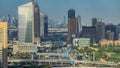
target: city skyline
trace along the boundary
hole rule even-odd
[[[87,0],[75,0],[77,1],[71,0],[52,0],[48,2],[48,0],[35,0],[39,3],[40,9],[41,11],[47,13],[47,14],[51,20],[52,19],[53,19],[57,21],[57,20],[61,22],[62,21],[63,21],[65,15],[67,18],[67,11],[72,8],[73,9],[75,9],[76,13],[76,18],[79,14],[81,16],[82,22],[81,20],[82,24],[86,25],[84,24],[89,24],[90,26],[91,22],[91,19],[94,17],[101,19],[102,17],[103,22],[108,23],[119,24],[120,16],[119,11],[120,13],[120,8],[119,10],[120,4],[119,6],[120,1],[118,0],[98,0],[100,1],[96,0],[91,0],[93,1]],[[7,0],[1,0],[0,3],[0,17],[3,16],[7,16],[8,14],[15,15],[16,17],[17,13],[17,7],[22,4],[24,4],[32,0],[24,0],[26,1],[20,0],[11,0],[13,1]],[[7,6],[6,4],[7,2]]]
[[[120,10],[119,6],[120,0],[67,0],[0,0],[0,68],[17,68],[15,67],[22,68],[65,68],[63,67],[70,68],[78,68],[85,67],[83,68],[90,67],[90,68],[97,67],[101,67],[120,68],[120,23],[119,25],[120,17]],[[107,24],[107,23],[111,23],[112,24]]]

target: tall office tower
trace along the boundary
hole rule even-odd
[[[73,9],[69,9],[68,12],[68,18],[74,19],[75,17],[75,10]]]
[[[82,37],[85,38],[90,38],[91,40],[91,45],[95,43],[96,43],[96,27],[92,26],[83,26],[82,29]]]
[[[8,30],[9,28],[8,33],[8,42],[9,42],[14,39],[15,40],[16,39],[17,41],[18,37],[18,29],[17,31],[18,27],[18,22],[16,17],[12,17],[10,18],[9,14],[8,17]],[[14,29],[14,30],[13,31],[13,29]]]
[[[2,67],[0,68],[7,68],[7,55],[8,41],[8,37],[7,33],[8,35],[7,31],[8,27],[7,22],[0,22],[0,63],[2,63]]]
[[[97,22],[96,25],[96,41],[98,44],[100,40],[105,39],[105,24],[102,22]]]
[[[45,15],[44,22],[44,36],[48,36],[48,17],[49,16]]]
[[[7,19],[8,24],[8,28],[10,28],[11,22],[11,17],[9,13]]]
[[[16,17],[12,17],[12,21],[11,19],[12,24],[11,25],[15,28],[19,27],[18,26],[18,21]]]
[[[34,25],[33,23],[34,27],[34,42],[36,43],[40,42],[40,11],[38,3],[36,1],[36,3],[32,5],[34,5],[33,9],[34,7],[33,13],[34,11]],[[34,2],[33,1],[33,3],[34,3]]]
[[[18,29],[18,34],[19,38],[18,36],[19,42],[26,43],[38,43],[40,40],[40,12],[39,14],[40,10],[39,12],[39,7],[37,3],[34,3],[34,0],[33,1],[26,4],[22,5],[18,7],[18,20],[19,24]]]
[[[48,17],[45,13],[41,12],[40,15],[40,36],[42,37],[47,36],[48,32]]]
[[[81,18],[80,14],[78,17],[78,18],[79,30],[80,33],[82,30]]]
[[[72,38],[76,37],[78,32],[79,32],[78,27],[78,20],[79,19],[75,18],[75,10],[74,9],[70,9],[69,11],[68,9],[68,39],[67,39],[70,43],[72,40]]]
[[[96,18],[92,18],[92,26],[96,26],[97,20]]]
[[[66,17],[64,16],[62,26],[64,27],[62,28],[67,28]]]

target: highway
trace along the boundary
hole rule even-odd
[[[60,56],[64,54],[62,53],[37,53],[37,55],[46,55],[51,56],[49,55]]]
[[[65,59],[41,59],[37,60],[23,59],[17,60],[13,59],[15,60],[9,60],[7,61],[11,63],[14,62],[12,63],[16,62],[14,63],[27,62],[57,62],[68,63],[72,60],[67,59],[69,60]],[[101,62],[97,62],[89,61],[82,61],[74,60],[76,61],[72,61],[75,62],[77,64],[81,63],[92,64],[106,65],[115,66],[117,66],[117,64],[115,63]]]

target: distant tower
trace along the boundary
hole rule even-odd
[[[75,10],[73,9],[69,9],[68,12],[68,39],[67,37],[68,42],[71,42],[72,40],[72,38],[76,37],[78,32],[79,32],[78,28],[79,30],[78,24],[78,20],[79,19],[75,18]]]
[[[92,18],[92,26],[96,26],[97,20],[97,18]]]
[[[33,23],[34,27],[34,31],[33,29],[34,33],[34,43],[36,43],[40,42],[40,12],[39,5],[36,1],[35,3],[34,0],[33,0],[34,6],[33,10],[34,9],[33,13],[34,11],[33,16],[34,14],[34,18],[33,22],[35,23]]]
[[[48,18],[47,14],[46,14],[42,12],[40,14],[40,36],[42,37],[47,36],[48,32]]]
[[[44,22],[44,36],[48,36],[48,15],[45,15]]]
[[[81,16],[79,14],[78,18],[79,30],[80,33],[82,29],[81,19]]]
[[[105,39],[105,24],[102,22],[97,22],[96,27],[96,41],[98,44],[100,40]]]
[[[10,28],[11,22],[11,17],[9,13],[8,15],[7,21],[8,23],[8,28]]]
[[[69,9],[68,14],[68,18],[75,18],[75,10],[73,9]]]
[[[64,15],[64,21],[63,21],[65,29],[67,27],[66,18]]]

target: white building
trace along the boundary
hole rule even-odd
[[[40,40],[39,41],[40,35],[40,20],[39,5],[37,3],[29,2],[29,3],[21,5],[18,7],[18,23],[19,21],[18,32],[19,42],[30,43],[39,42]]]
[[[90,46],[90,38],[74,38],[73,41],[73,45],[76,46]]]
[[[13,54],[15,54],[19,52],[30,52],[28,53],[33,52],[37,52],[37,48],[39,45],[40,44],[27,43],[20,43],[16,41],[13,45]]]

